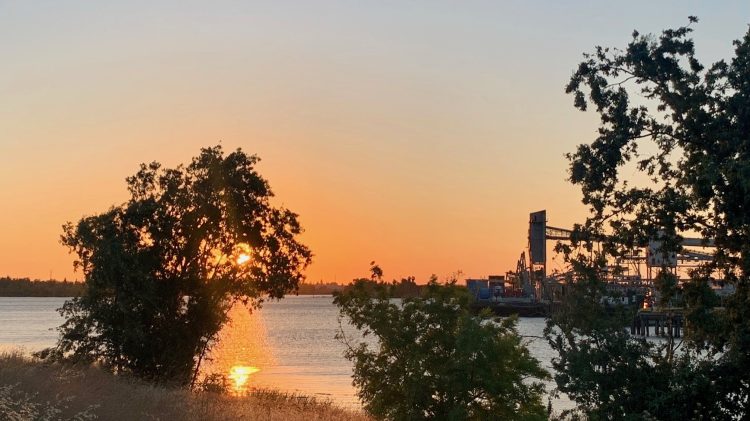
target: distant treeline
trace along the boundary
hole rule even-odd
[[[32,280],[28,278],[20,278],[0,277],[0,297],[71,297],[81,295],[84,287],[84,283],[52,280]]]
[[[417,284],[414,277],[407,277],[398,281],[394,280],[390,282],[379,280],[374,280],[366,278],[356,279],[349,284],[327,283],[320,282],[316,283],[305,283],[300,285],[297,294],[302,295],[330,295],[338,291],[347,291],[355,282],[364,283],[374,289],[376,287],[384,287],[390,297],[396,298],[419,297],[423,286]]]
[[[334,292],[343,290],[346,286],[333,282],[325,282],[325,283],[321,281],[317,283],[301,283],[297,291],[297,295],[332,295]]]
[[[84,288],[83,282],[75,282],[51,280],[32,280],[28,278],[20,278],[0,277],[0,297],[68,297],[79,296]],[[333,282],[304,283],[299,286],[297,295],[331,295],[335,292],[348,290],[354,282],[364,282],[373,286],[379,285],[386,288],[389,295],[395,298],[416,297],[420,295],[422,286],[418,285],[412,276],[398,281],[394,280],[390,282],[373,280],[364,278],[355,280],[348,284],[340,284]]]

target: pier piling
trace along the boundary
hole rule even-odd
[[[653,335],[663,337],[668,336],[678,338],[682,336],[683,332],[683,315],[681,311],[645,311],[641,310],[635,315],[631,324],[631,334],[637,336],[647,337],[651,336],[651,328],[653,325]]]

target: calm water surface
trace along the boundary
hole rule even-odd
[[[54,344],[58,335],[56,327],[62,324],[63,318],[57,313],[56,309],[61,307],[66,298],[48,298],[26,297],[12,298],[0,297],[0,350],[6,350],[14,348],[19,348],[31,352],[39,350]]]
[[[242,307],[232,309],[232,323],[222,331],[220,341],[202,368],[203,373],[228,373],[234,383],[242,388],[263,387],[295,392],[330,400],[350,408],[359,406],[351,381],[352,365],[342,356],[345,346],[334,338],[340,328],[337,308],[333,305],[331,296],[290,296],[280,301],[265,303],[262,309],[252,314]],[[63,298],[0,298],[0,350],[18,348],[31,352],[53,345],[57,337],[56,328],[64,321],[55,310],[65,302]],[[550,368],[550,361],[554,354],[545,341],[533,338],[528,338],[530,351],[545,367]],[[522,335],[541,336],[545,321],[540,318],[521,318],[518,327]],[[567,399],[552,401],[557,410],[571,406]],[[358,338],[355,330],[348,326],[342,326],[349,337]]]

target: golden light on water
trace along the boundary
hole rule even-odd
[[[236,365],[232,366],[229,372],[228,378],[231,382],[233,392],[237,394],[241,394],[246,392],[249,379],[252,374],[261,370],[253,366]]]
[[[253,313],[240,303],[236,303],[228,313],[229,321],[218,334],[217,342],[207,357],[206,364],[201,367],[201,379],[205,379],[211,376],[217,375],[224,379],[224,384],[228,393],[235,396],[243,396],[247,394],[251,386],[258,384],[267,386],[269,372],[267,369],[275,364],[270,345],[267,341],[268,337],[263,317],[257,313]]]

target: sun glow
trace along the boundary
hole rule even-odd
[[[251,260],[251,247],[246,243],[240,243],[235,246],[235,250],[234,254],[236,255],[235,261],[238,265],[242,265],[246,263]]]
[[[245,392],[247,388],[247,384],[250,376],[261,370],[259,368],[252,366],[236,365],[231,367],[228,377],[232,382],[232,388],[235,393],[240,394]]]

